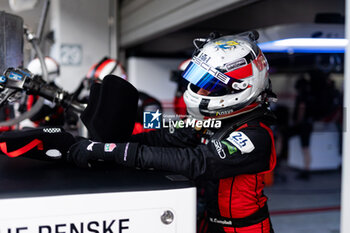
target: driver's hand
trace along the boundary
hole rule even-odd
[[[105,152],[105,143],[97,142],[96,142],[89,140],[84,139],[79,141],[71,146],[68,153],[68,159],[70,162],[74,162],[77,166],[82,167],[91,167],[91,163],[89,162],[98,161],[114,161],[114,157],[113,154]]]

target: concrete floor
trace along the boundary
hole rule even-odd
[[[273,185],[265,189],[265,193],[269,198],[269,206],[272,222],[276,233],[338,233],[340,228],[340,199],[341,175],[341,171],[332,171],[312,172],[309,180],[299,180],[295,178],[298,172],[282,165],[277,171],[286,177],[286,182],[276,177]]]

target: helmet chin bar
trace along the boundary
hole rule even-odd
[[[251,101],[240,101],[239,99],[235,98],[234,94],[221,96],[206,96],[200,95],[194,92],[191,88],[191,84],[190,83],[187,90],[184,94],[184,99],[187,106],[187,110],[189,114],[193,117],[197,119],[206,119],[211,118],[220,119],[224,119],[239,115],[250,111],[260,106],[264,101],[261,95],[256,98],[249,98],[252,96],[248,95],[247,99]],[[212,103],[214,101],[223,103],[216,108],[211,108],[209,104],[217,105]]]
[[[248,102],[239,104],[234,106],[229,106],[225,108],[215,109],[210,110],[201,105],[199,107],[199,111],[205,118],[209,118],[224,119],[239,115],[253,110],[254,109],[260,106],[260,102],[254,102],[254,101],[252,103],[248,103]]]

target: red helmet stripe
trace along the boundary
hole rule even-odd
[[[242,67],[229,72],[226,72],[225,75],[226,75],[233,78],[237,79],[241,79],[246,78],[253,75],[252,63],[251,65],[251,63],[247,65]]]
[[[94,75],[95,78],[99,78],[99,76],[101,72],[107,64],[110,64],[108,63],[115,61],[112,59],[108,59],[102,63],[99,67],[98,66]]]

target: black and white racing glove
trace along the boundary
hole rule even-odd
[[[137,148],[137,144],[133,143],[107,143],[97,142],[85,139],[79,141],[71,146],[69,150],[68,156],[68,160],[75,163],[78,167],[90,167],[92,162],[97,161],[112,162],[123,165],[128,166],[133,166],[135,163],[135,156]]]

